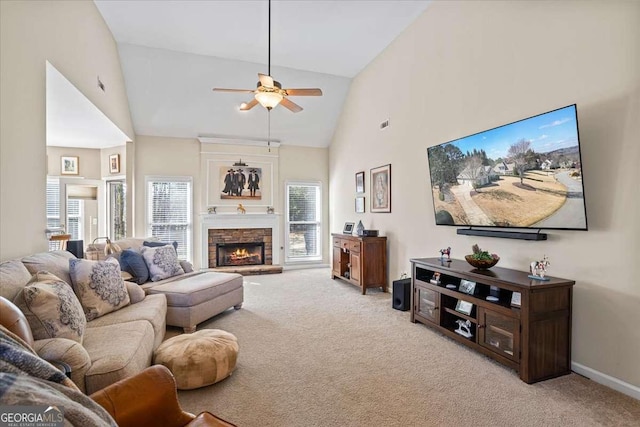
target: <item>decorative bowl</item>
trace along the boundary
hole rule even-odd
[[[474,259],[472,255],[467,255],[466,254],[465,259],[469,264],[478,269],[488,269],[496,265],[498,262],[500,258],[496,255],[494,255],[494,258],[490,260],[480,260]]]

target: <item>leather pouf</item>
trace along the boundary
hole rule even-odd
[[[166,366],[173,374],[176,380],[177,388],[183,390],[193,389],[210,385],[222,380],[231,374],[235,368],[239,349],[236,337],[232,334],[225,331],[214,329],[204,329],[193,333],[175,336],[163,342],[157,349],[154,355],[154,363]]]

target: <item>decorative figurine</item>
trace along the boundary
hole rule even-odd
[[[364,229],[365,229],[363,224],[362,221],[359,221],[356,227],[356,233],[358,236],[362,236],[364,233]]]
[[[273,207],[269,206],[268,208],[267,206],[267,214],[273,214],[275,211]]]
[[[548,256],[544,255],[542,260],[538,261],[531,262],[530,266],[530,270],[531,274],[527,277],[537,280],[546,281],[551,280],[545,277],[547,271],[547,267],[550,266],[550,262],[548,260]]]
[[[442,249],[439,251],[441,255],[440,258],[443,262],[445,254],[447,257],[447,261],[451,261],[450,255],[451,249],[450,247],[445,248],[447,249]]]
[[[468,320],[457,319],[455,323],[457,323],[459,328],[454,331],[455,332],[467,338],[471,338],[473,336],[471,332],[471,322]]]
[[[243,203],[239,203],[238,207],[237,208],[237,212],[240,214],[246,214],[246,210],[242,204]]]
[[[208,208],[208,213],[210,214],[214,214],[218,213],[216,211],[216,207],[214,206]]]

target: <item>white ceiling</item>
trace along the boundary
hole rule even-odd
[[[260,105],[247,112],[238,111],[239,104],[250,99],[252,94],[213,93],[212,87],[255,89],[258,72],[267,73],[268,29],[268,4],[266,0],[206,1],[122,1],[94,0],[118,44],[135,134],[180,137],[211,135],[241,138],[267,138],[267,112]],[[428,6],[429,0],[344,0],[340,1],[292,0],[274,0],[272,4],[271,75],[286,88],[320,87],[325,95],[321,97],[291,97],[305,110],[295,114],[279,106],[271,112],[271,138],[286,144],[327,147],[330,143],[351,79],[373,59]]]
[[[101,149],[125,144],[127,140],[131,140],[74,86],[53,66],[47,61],[46,66],[46,145],[54,146]]]

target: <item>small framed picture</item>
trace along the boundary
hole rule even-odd
[[[118,154],[113,154],[109,156],[109,167],[110,173],[114,174],[115,173],[120,173],[120,155]]]
[[[471,295],[473,295],[475,290],[476,284],[476,282],[473,282],[468,280],[462,279],[458,290],[461,292]]]
[[[61,156],[61,175],[79,175],[79,158],[76,156]]]
[[[365,211],[365,197],[356,197],[355,200],[355,212],[358,213],[364,213]]]
[[[371,169],[370,187],[371,197],[371,205],[370,212],[391,213],[391,164],[386,165]]]
[[[511,305],[515,307],[521,307],[521,293],[517,292],[513,292],[512,295],[511,301]]]
[[[461,300],[458,300],[456,305],[455,310],[459,312],[470,316],[473,309],[473,304],[469,302]]]
[[[365,189],[364,178],[364,171],[355,174],[356,182],[356,193],[364,193]]]
[[[354,223],[352,222],[346,222],[343,229],[343,234],[352,234],[354,226]]]

